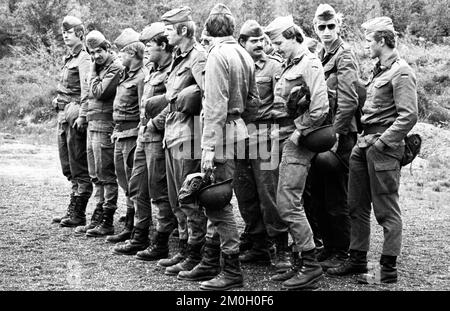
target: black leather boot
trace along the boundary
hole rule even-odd
[[[370,273],[361,274],[357,278],[358,283],[363,284],[373,284],[392,283],[396,283],[398,279],[397,273],[396,262],[397,256],[392,256],[382,255],[380,261],[380,269],[376,269]]]
[[[90,223],[84,226],[80,226],[76,227],[75,232],[77,234],[82,234],[84,235],[87,231],[87,230],[95,228],[95,227],[101,223],[103,216],[103,203],[102,202],[98,203],[97,203],[96,207],[91,217]]]
[[[317,260],[316,255],[316,250],[314,249],[309,251],[305,251],[301,253],[302,260],[302,264],[296,275],[282,283],[282,288],[289,290],[297,290],[306,289],[317,288],[317,282],[323,278],[323,273],[322,268]]]
[[[72,214],[75,206],[76,198],[75,194],[71,192],[70,197],[70,201],[67,207],[66,213],[62,216],[57,217],[59,216],[53,218],[52,221],[54,223],[59,223],[64,219],[69,219],[71,214]]]
[[[107,242],[114,243],[123,242],[131,238],[131,234],[133,229],[134,223],[134,218],[135,212],[134,208],[127,208],[125,219],[124,223],[125,222],[123,230],[118,234],[108,236],[106,239]]]
[[[302,264],[301,259],[298,252],[292,252],[291,257],[291,261],[292,261],[290,269],[284,272],[275,274],[271,278],[272,281],[279,281],[277,282],[285,281],[291,278],[296,275]]]
[[[167,258],[169,253],[169,247],[168,242],[170,233],[162,232],[157,232],[155,238],[154,243],[146,249],[142,251],[139,251],[136,255],[137,259],[148,261],[153,261],[165,258]]]
[[[86,207],[88,203],[89,198],[77,196],[75,198],[75,204],[74,209],[69,218],[64,219],[60,221],[60,226],[65,227],[71,227],[84,226],[86,223],[86,218],[85,213]]]
[[[242,271],[240,265],[239,254],[228,255],[222,252],[222,262],[223,260],[222,271],[216,277],[210,280],[202,282],[200,288],[203,290],[227,290],[239,287],[243,287],[243,276]]]
[[[192,270],[188,271],[180,271],[178,274],[177,279],[181,280],[194,281],[201,281],[213,279],[215,277],[220,273],[220,245],[211,243],[207,241],[203,248],[203,255],[200,263],[195,266]]]
[[[199,243],[197,244],[193,244],[195,245],[188,244],[187,249],[187,257],[182,261],[174,265],[170,266],[166,268],[165,273],[167,275],[177,275],[181,271],[189,271],[193,269],[196,265],[200,263],[202,257],[201,252],[201,248],[202,250],[203,243]]]
[[[183,240],[179,240],[179,250],[177,254],[170,258],[162,259],[158,261],[158,266],[164,267],[168,267],[176,264],[182,261],[186,258],[187,254],[186,252],[187,248],[187,239],[181,239]]]
[[[114,254],[125,255],[135,255],[139,251],[145,250],[149,246],[150,242],[148,235],[149,233],[149,229],[144,229],[134,228],[133,230],[131,239],[124,242],[124,244],[116,245],[113,250]]]
[[[367,252],[354,250],[350,250],[350,257],[339,266],[335,268],[331,268],[327,269],[327,275],[332,276],[341,276],[357,274],[367,273],[368,270],[367,265]]]
[[[291,269],[292,266],[291,261],[289,248],[288,243],[288,234],[289,233],[285,232],[278,235],[274,238],[275,246],[276,251],[275,258],[273,258],[272,263],[277,273],[283,273]]]
[[[326,271],[331,268],[336,268],[343,264],[348,258],[349,256],[347,252],[343,250],[339,251],[337,250],[333,252],[333,254],[329,258],[320,262],[320,264],[322,267],[323,271]]]
[[[270,245],[268,238],[266,234],[259,234],[250,236],[252,243],[252,247],[248,250],[244,251],[239,257],[240,263],[250,264],[271,265],[271,259],[269,247]]]
[[[113,217],[114,217],[115,209],[104,209],[101,223],[94,228],[86,231],[86,236],[89,237],[101,237],[114,234]]]

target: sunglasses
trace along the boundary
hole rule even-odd
[[[334,30],[336,27],[336,25],[334,24],[329,24],[327,25],[319,25],[318,28],[319,31],[324,31],[326,27],[327,28],[330,30]]]

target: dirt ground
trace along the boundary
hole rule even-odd
[[[175,277],[165,276],[156,263],[139,261],[132,256],[121,256],[112,254],[113,245],[105,242],[104,238],[90,238],[75,236],[71,228],[63,228],[51,223],[52,216],[64,213],[68,198],[69,184],[61,174],[54,137],[36,140],[32,137],[14,136],[0,132],[0,290],[23,290],[27,291],[42,290],[79,290],[172,291],[198,290],[199,283],[179,281]],[[383,290],[418,290],[423,291],[450,290],[450,190],[450,181],[448,177],[450,172],[450,131],[439,129],[427,124],[418,124],[414,131],[421,133],[424,140],[421,156],[411,166],[403,167],[400,200],[404,221],[402,254],[398,261],[399,281],[396,285],[372,286],[357,285],[352,277],[338,279],[326,277],[320,284],[319,290],[342,291]],[[269,280],[273,272],[270,267],[244,265],[245,285],[244,290],[259,291],[280,290],[282,286]],[[372,216],[372,242],[369,257],[372,264],[377,263],[381,249],[382,231]],[[120,193],[118,215],[125,215],[124,199]],[[244,225],[235,204],[236,215],[241,231]],[[176,239],[171,236],[171,255],[176,251]],[[87,210],[88,218],[94,209],[94,203],[90,202]],[[121,230],[123,224],[115,218],[116,231]]]

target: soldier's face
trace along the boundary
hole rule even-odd
[[[103,65],[106,61],[108,57],[109,53],[109,52],[99,47],[90,51],[91,56],[94,60],[96,64],[101,65]]]
[[[280,35],[272,41],[273,46],[278,53],[285,59],[289,59],[294,56],[292,55],[294,51],[295,38],[291,39],[287,39]]]
[[[132,55],[126,51],[120,51],[119,54],[119,58],[121,61],[123,66],[129,67],[132,59]]]
[[[166,25],[165,28],[165,35],[167,36],[168,42],[171,45],[176,46],[181,41],[182,37],[181,35],[177,34],[177,32],[173,25]]]
[[[260,58],[263,53],[264,47],[264,36],[259,36],[261,37],[249,37],[247,41],[245,42],[244,47],[251,56],[251,57],[255,59]]]
[[[149,62],[158,63],[161,57],[161,55],[162,47],[158,46],[156,42],[154,41],[149,41],[146,45],[146,50],[148,54],[148,60]]]
[[[66,46],[71,47],[81,42],[80,38],[77,37],[73,28],[70,28],[72,29],[62,31],[63,39]]]
[[[381,55],[381,51],[382,47],[381,48],[381,43],[376,41],[374,38],[374,34],[372,33],[365,35],[366,40],[365,47],[365,51],[372,59],[377,58]]]
[[[205,50],[208,50],[209,48],[212,44],[213,38],[209,36],[203,35],[202,35],[200,39],[200,42],[202,46],[203,46]]]
[[[338,37],[339,31],[339,26],[336,20],[332,19],[333,20],[325,21],[318,21],[316,25],[315,26],[315,30],[322,43],[326,44],[330,44],[334,42]]]

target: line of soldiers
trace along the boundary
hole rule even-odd
[[[199,288],[207,290],[224,290],[243,286],[242,263],[264,263],[273,265],[275,273],[271,280],[281,281],[285,289],[315,288],[325,272],[331,276],[361,274],[358,280],[363,283],[397,282],[396,258],[400,254],[402,227],[398,197],[400,163],[404,150],[404,138],[417,121],[416,75],[396,51],[396,34],[391,19],[386,17],[375,18],[362,25],[365,31],[367,52],[378,61],[365,88],[359,81],[356,55],[339,35],[343,17],[327,4],[318,5],[313,24],[322,46],[316,51],[317,42],[307,37],[291,16],[279,17],[264,28],[253,20],[246,21],[240,30],[238,41],[233,37],[235,21],[231,11],[219,2],[210,12],[199,43],[195,40],[196,29],[189,6],[173,9],[139,33],[128,27],[114,42],[119,54],[112,53],[112,44],[98,31],[94,30],[85,35],[81,20],[72,16],[65,17],[62,24],[64,42],[69,49],[54,104],[58,112],[58,146],[63,173],[73,185],[66,215],[53,219],[64,227],[76,227],[75,232],[90,237],[106,237],[108,242],[116,243],[115,254],[134,255],[140,260],[157,261],[166,274],[188,281],[203,281]],[[246,230],[239,235],[232,205],[228,200],[221,207],[178,198],[181,190],[194,176],[204,176],[212,172],[216,185],[233,181],[233,187]],[[367,274],[367,253],[369,249],[371,206],[385,233],[379,272]],[[332,149],[319,153],[311,150],[302,142],[311,134],[332,125],[338,138]],[[125,192],[127,208],[123,232],[114,235],[113,216],[117,208],[118,186]],[[169,236],[178,229],[178,252],[169,258]],[[86,225],[86,207],[93,190],[95,186],[96,207]],[[151,242],[149,236],[152,223],[152,205],[157,211],[156,232]]]

